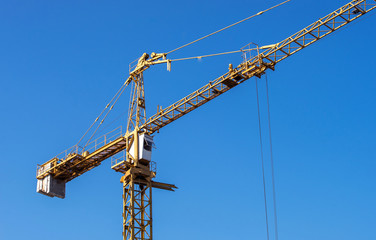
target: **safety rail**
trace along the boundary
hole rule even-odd
[[[72,159],[76,159],[80,160],[88,155],[92,152],[94,152],[100,148],[115,140],[119,138],[123,135],[123,128],[124,127],[120,126],[90,142],[84,147],[76,145],[67,149],[61,153],[57,155],[45,163],[43,164],[37,164],[37,171],[36,173],[37,177],[44,177],[46,174],[53,173],[52,169],[59,166]]]
[[[132,61],[129,65],[129,73],[130,73],[136,69],[139,58],[135,59],[137,60]]]
[[[125,150],[121,152],[112,157],[111,158],[111,168],[116,171],[119,172],[125,173],[125,172],[128,168],[130,166],[128,162],[127,164],[126,157],[126,152]],[[151,171],[156,173],[157,169],[157,165],[156,162],[152,161],[150,163],[150,169]]]
[[[43,164],[37,164],[37,176],[44,173],[46,171],[50,168],[60,163],[65,159],[66,159],[74,154],[82,154],[84,148],[78,145],[75,145],[65,150],[47,162]],[[49,164],[51,164],[48,168],[44,167],[47,166]]]
[[[111,167],[113,167],[125,161],[126,161],[126,151],[123,151],[121,152],[116,155],[112,157],[111,158]]]
[[[123,135],[123,128],[121,125],[113,130],[92,141],[85,146],[83,150],[83,152],[84,152],[88,151],[89,153],[95,151],[101,147],[105,146],[108,143],[118,138],[122,135]]]

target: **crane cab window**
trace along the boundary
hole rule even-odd
[[[147,151],[152,151],[152,148],[153,142],[149,141],[145,139],[144,140],[144,149]]]

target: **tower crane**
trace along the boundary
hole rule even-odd
[[[152,240],[152,188],[157,188],[172,191],[176,190],[176,185],[158,182],[152,180],[156,175],[155,165],[151,160],[151,155],[153,144],[153,137],[160,129],[249,79],[253,77],[260,78],[268,69],[275,70],[276,64],[301,50],[325,37],[376,8],[376,0],[353,0],[338,9],[278,43],[262,47],[257,46],[249,51],[254,51],[256,55],[245,58],[243,62],[236,67],[230,65],[228,71],[224,74],[171,105],[165,108],[159,108],[155,114],[147,119],[146,115],[143,72],[153,65],[160,64],[166,64],[170,66],[172,60],[167,57],[169,53],[161,53],[143,54],[131,69],[123,87],[133,84],[126,131],[124,132],[119,128],[82,147],[76,145],[37,167],[37,191],[51,197],[65,198],[65,184],[88,171],[98,166],[105,160],[114,156],[121,156],[112,160],[112,170],[122,173],[121,182],[123,186],[123,240]]]

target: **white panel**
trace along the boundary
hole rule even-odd
[[[151,156],[153,144],[153,137],[149,136],[150,135],[142,134],[144,135],[140,135],[140,159],[144,159],[150,161],[151,161]]]
[[[142,134],[140,135],[139,136],[139,157],[140,159],[144,159],[150,161],[151,161],[151,158],[152,148],[154,144],[153,141],[153,137],[146,134]],[[129,152],[132,157],[134,157],[134,145],[132,144],[130,148],[130,152]]]

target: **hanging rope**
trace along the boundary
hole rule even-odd
[[[235,23],[223,28],[212,33],[198,39],[184,45],[168,52],[166,53],[168,54],[172,53],[183,48],[188,46],[199,41],[211,36],[227,29],[243,22],[250,19],[260,15],[264,13],[282,5],[292,0],[288,0],[260,12]]]
[[[84,147],[83,148],[83,152],[87,146],[90,142],[91,138],[92,139],[99,128],[103,123],[108,115],[111,111],[115,105],[126,88],[129,84],[129,81],[126,81],[123,85],[119,90],[117,94],[117,96],[115,100],[108,111],[107,112],[104,117],[101,121],[97,127],[94,132],[86,143]],[[114,97],[115,98],[116,94]],[[107,109],[107,106],[106,107]]]
[[[271,163],[272,181],[273,198],[274,218],[275,236],[276,240],[278,240],[278,226],[277,215],[276,196],[275,178],[274,169],[273,149],[272,144],[272,138],[271,121],[270,112],[269,93],[268,81],[267,74],[265,74],[265,78],[267,103],[268,121],[269,133],[270,156]]]
[[[256,48],[254,49],[238,50],[226,52],[212,54],[204,55],[200,56],[190,57],[175,59],[170,59],[171,62],[178,61],[188,60],[193,59],[201,59],[207,57],[217,56],[230,54],[242,52],[254,50],[256,50]]]
[[[126,115],[128,111],[125,111],[123,112],[116,117],[111,122],[104,126],[103,126],[99,132],[97,132],[98,135],[102,133],[111,126],[115,123],[119,121],[122,117],[126,116]]]
[[[77,144],[78,146],[79,144],[84,138],[94,125],[100,118],[106,110],[111,104],[119,93],[121,92],[124,87],[126,87],[127,83],[127,80],[119,89],[117,92],[106,106],[95,120],[87,130],[85,133],[80,139]]]
[[[265,174],[264,160],[263,149],[262,135],[261,122],[260,110],[259,97],[258,87],[257,78],[255,82],[256,83],[256,87],[257,107],[258,113],[259,133],[260,146],[261,156],[262,170],[263,184],[264,196],[265,212],[266,226],[267,236],[267,240],[269,240],[269,225],[268,216],[267,197],[266,189]]]

